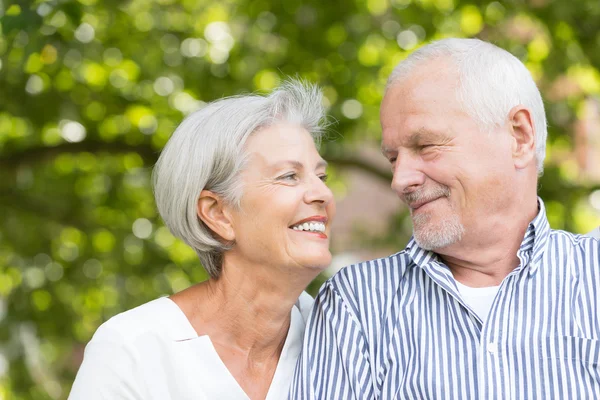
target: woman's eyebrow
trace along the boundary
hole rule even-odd
[[[271,165],[270,167],[275,169],[284,166],[288,165],[293,167],[297,169],[303,169],[304,167],[302,163],[298,161],[294,160],[281,160]],[[328,163],[324,160],[322,159],[317,163],[316,168],[323,168],[328,166]]]

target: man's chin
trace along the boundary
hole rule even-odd
[[[436,229],[417,229],[413,231],[413,236],[418,246],[425,250],[434,251],[445,248],[458,242],[461,240],[464,232],[463,226],[459,223],[446,223]]]

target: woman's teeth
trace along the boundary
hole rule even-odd
[[[307,231],[324,233],[325,231],[325,224],[320,222],[307,222],[292,227],[292,229],[299,231]]]

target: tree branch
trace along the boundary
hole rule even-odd
[[[329,164],[330,164],[342,167],[346,167],[355,168],[370,174],[378,178],[383,180],[387,183],[390,183],[392,179],[392,173],[387,169],[383,169],[365,160],[356,157],[336,156],[325,155],[324,159],[325,158]]]
[[[146,165],[153,165],[158,158],[159,152],[153,148],[148,144],[132,145],[120,142],[107,142],[89,140],[77,143],[64,143],[53,147],[39,146],[0,156],[0,168],[6,170],[15,170],[24,165],[36,164],[42,162],[49,162],[62,154],[69,153],[74,154],[84,152],[88,152],[96,154],[101,153],[123,154],[128,153],[135,153],[141,156]],[[342,155],[332,155],[326,154],[325,157],[330,164],[342,167],[349,167],[361,170],[383,180],[387,183],[391,182],[392,175],[390,171],[379,167],[365,160],[355,157],[349,157]]]
[[[148,144],[135,145],[131,145],[119,142],[106,142],[89,140],[77,143],[63,143],[54,147],[44,146],[34,147],[14,152],[0,156],[0,168],[7,170],[15,170],[24,165],[34,164],[51,161],[62,154],[70,153],[74,154],[77,153],[88,152],[97,154],[105,152],[114,154],[127,153],[138,153],[147,165],[154,164],[158,158],[159,152],[155,150]]]
[[[42,201],[29,197],[23,196],[16,191],[10,191],[6,192],[0,192],[0,204],[7,208],[17,212],[23,212],[38,218],[42,220],[51,221],[63,226],[72,226],[84,231],[89,230],[90,226],[75,218],[69,213],[57,213],[56,209],[49,207]]]

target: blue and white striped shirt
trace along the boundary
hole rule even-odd
[[[600,240],[550,229],[542,201],[539,199],[540,211],[529,225],[518,253],[520,265],[503,280],[485,324],[462,300],[452,274],[435,253],[420,249],[412,239],[406,249],[392,256],[346,267],[323,285],[309,319],[302,352],[291,389],[290,399],[562,399],[600,399]]]

